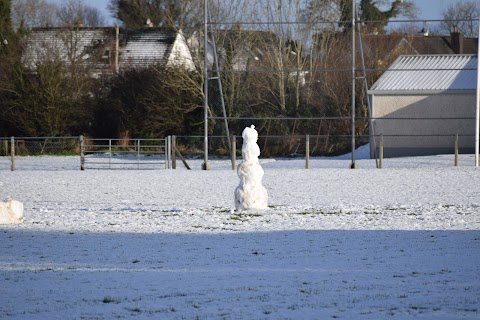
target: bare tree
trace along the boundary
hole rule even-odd
[[[81,131],[72,132],[72,128],[78,128],[88,122],[89,115],[84,103],[88,96],[88,90],[84,90],[89,83],[92,89],[92,79],[84,78],[80,79],[80,75],[71,75],[64,64],[57,60],[50,60],[38,64],[34,73],[29,72],[19,65],[14,68],[10,75],[8,91],[10,100],[6,101],[1,111],[3,117],[15,131],[21,134],[35,136],[55,136],[81,133]]]
[[[56,34],[44,33],[39,36],[31,35],[34,40],[30,41],[30,34],[23,40],[23,54],[18,53],[18,58],[12,61],[9,72],[0,78],[0,92],[2,104],[1,116],[15,132],[26,135],[39,136],[45,135],[50,136],[73,134],[80,134],[90,121],[92,115],[89,102],[91,92],[97,81],[93,77],[89,65],[83,60],[86,41],[82,41],[81,33],[70,30],[57,30]]]
[[[45,0],[12,0],[12,20],[13,26],[17,31],[20,27],[27,28],[56,26],[58,22],[56,12],[57,6],[48,2]]]
[[[68,27],[80,26],[91,27],[105,26],[105,18],[101,12],[98,9],[85,4],[83,0],[67,0],[58,7],[57,12],[59,26]]]
[[[449,6],[443,13],[443,20],[444,20],[441,24],[442,30],[448,33],[452,32],[454,26],[457,26],[462,33],[467,37],[470,38],[478,36],[478,20],[480,17],[480,2],[471,0],[461,0],[456,3]]]
[[[85,4],[83,0],[68,0],[58,5],[44,0],[12,0],[12,20],[13,26],[17,31],[20,27],[29,29],[36,27],[71,27],[81,25],[88,27],[95,27],[105,25],[105,17],[98,9]]]
[[[96,134],[106,136],[161,137],[170,134],[177,134],[185,132],[188,114],[196,110],[201,105],[202,93],[201,88],[198,84],[201,77],[198,73],[193,73],[180,67],[167,68],[152,66],[146,68],[133,68],[122,71],[115,77],[111,79],[108,85],[109,90],[103,92],[103,96],[99,96],[95,122]]]

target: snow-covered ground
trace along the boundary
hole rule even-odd
[[[5,157],[0,168],[0,199],[11,197],[25,204],[25,222],[19,225],[0,225],[0,318],[17,319],[97,319],[132,318],[173,319],[372,319],[386,318],[403,319],[480,319],[480,171],[474,167],[473,155],[461,155],[459,167],[453,167],[453,155],[428,157],[385,159],[383,170],[377,170],[373,160],[357,160],[359,169],[351,171],[349,157],[311,159],[310,169],[306,170],[304,160],[261,159],[265,174],[263,182],[269,193],[269,209],[241,212],[234,211],[234,192],[239,180],[227,160],[212,161],[212,171],[200,171],[201,160],[188,161],[194,170],[187,171],[180,162],[177,170],[79,170],[79,157],[18,158],[16,172],[8,171]]]

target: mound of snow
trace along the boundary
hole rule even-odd
[[[0,224],[17,224],[23,222],[23,212],[24,208],[22,203],[18,201],[10,199],[0,202]]]

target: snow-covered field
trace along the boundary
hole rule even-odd
[[[311,159],[311,170],[304,169],[304,160],[261,160],[265,173],[263,182],[269,193],[269,210],[234,212],[234,192],[239,180],[228,161],[212,161],[212,171],[200,171],[201,160],[189,162],[194,170],[188,171],[179,163],[179,170],[79,170],[79,158],[18,159],[16,172],[8,171],[5,158],[0,170],[0,199],[11,197],[25,204],[25,222],[19,225],[0,225],[0,318],[17,319],[109,319],[122,318],[183,319],[385,319],[480,319],[480,169],[474,169],[473,155],[461,155],[459,167],[453,167],[453,156],[445,156],[385,159],[385,169],[377,170],[372,160],[358,160],[359,170],[349,170],[349,158]]]

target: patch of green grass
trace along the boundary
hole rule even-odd
[[[253,213],[238,213],[236,214],[232,214],[229,218],[229,219],[239,221],[244,221],[248,219],[249,218],[254,218],[263,216],[261,214]]]
[[[109,303],[113,303],[117,304],[121,302],[122,301],[118,298],[110,297],[111,296],[107,296],[103,298],[102,302],[106,304]]]
[[[308,215],[312,214],[312,212],[306,211],[303,211],[299,212],[295,212],[295,214],[300,215]]]
[[[302,211],[294,212],[294,214],[299,215],[309,215],[313,216],[318,215],[328,215],[339,214],[339,212],[331,211],[317,210],[307,210],[309,209]]]

